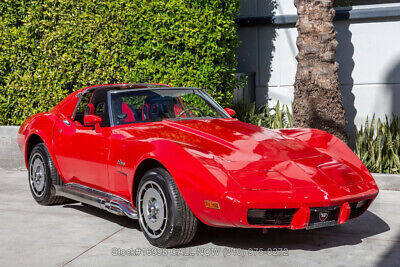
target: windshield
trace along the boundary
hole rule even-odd
[[[225,118],[229,117],[221,107],[208,95],[203,91],[199,89],[146,89],[142,90],[136,90],[114,91],[110,92],[111,98],[112,125],[119,125],[132,123],[160,121],[164,119],[177,120],[216,118]]]

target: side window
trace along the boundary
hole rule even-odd
[[[102,123],[100,123],[101,128],[102,127],[109,127],[110,123],[109,122],[109,118],[108,109],[107,102],[108,104],[107,96],[107,92],[108,92],[107,88],[105,89],[96,89],[96,90],[93,94],[92,98],[90,102],[92,108],[91,113],[92,114],[96,115],[102,118]]]
[[[113,94],[112,99],[112,109],[113,121],[115,125],[138,122],[148,121],[150,118],[150,112],[148,103],[145,102],[148,97],[149,92],[145,91],[140,92],[123,93]]]
[[[77,108],[76,114],[77,113],[81,113],[83,114],[86,108],[90,101],[92,94],[93,93],[88,93],[84,95],[83,95],[81,100]]]
[[[93,92],[88,92],[90,93],[87,93],[82,96],[80,101],[76,109],[75,114],[74,120],[78,122],[82,125],[84,124],[84,123],[83,119],[85,110],[87,107],[90,101],[93,94]]]

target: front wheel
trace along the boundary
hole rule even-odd
[[[33,149],[30,156],[29,161],[29,172],[28,174],[29,184],[33,198],[40,204],[43,205],[62,204],[67,202],[66,198],[58,196],[55,196],[53,190],[51,190],[52,185],[62,185],[63,183],[56,169],[49,153],[46,147],[43,143],[38,143]]]
[[[193,238],[197,229],[198,221],[187,205],[180,193],[171,175],[164,168],[154,168],[147,172],[140,181],[137,197],[137,205],[139,217],[139,224],[145,236],[152,245],[163,248],[175,247],[189,243]]]

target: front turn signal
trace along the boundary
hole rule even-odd
[[[205,205],[207,208],[216,209],[220,209],[220,206],[218,202],[208,201],[210,200],[205,200],[204,203],[205,201]]]

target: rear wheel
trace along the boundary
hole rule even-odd
[[[46,147],[43,143],[38,143],[33,149],[30,156],[29,161],[29,171],[28,176],[30,189],[33,197],[39,204],[44,205],[62,204],[68,201],[66,198],[53,195],[55,194],[53,190],[51,190],[52,185],[62,185],[63,183],[56,169],[49,153]]]
[[[137,205],[139,217],[139,224],[145,236],[152,245],[164,248],[175,247],[189,243],[193,238],[197,230],[198,220],[191,211],[182,197],[171,175],[164,168],[155,168],[145,173],[141,180],[137,196]]]

